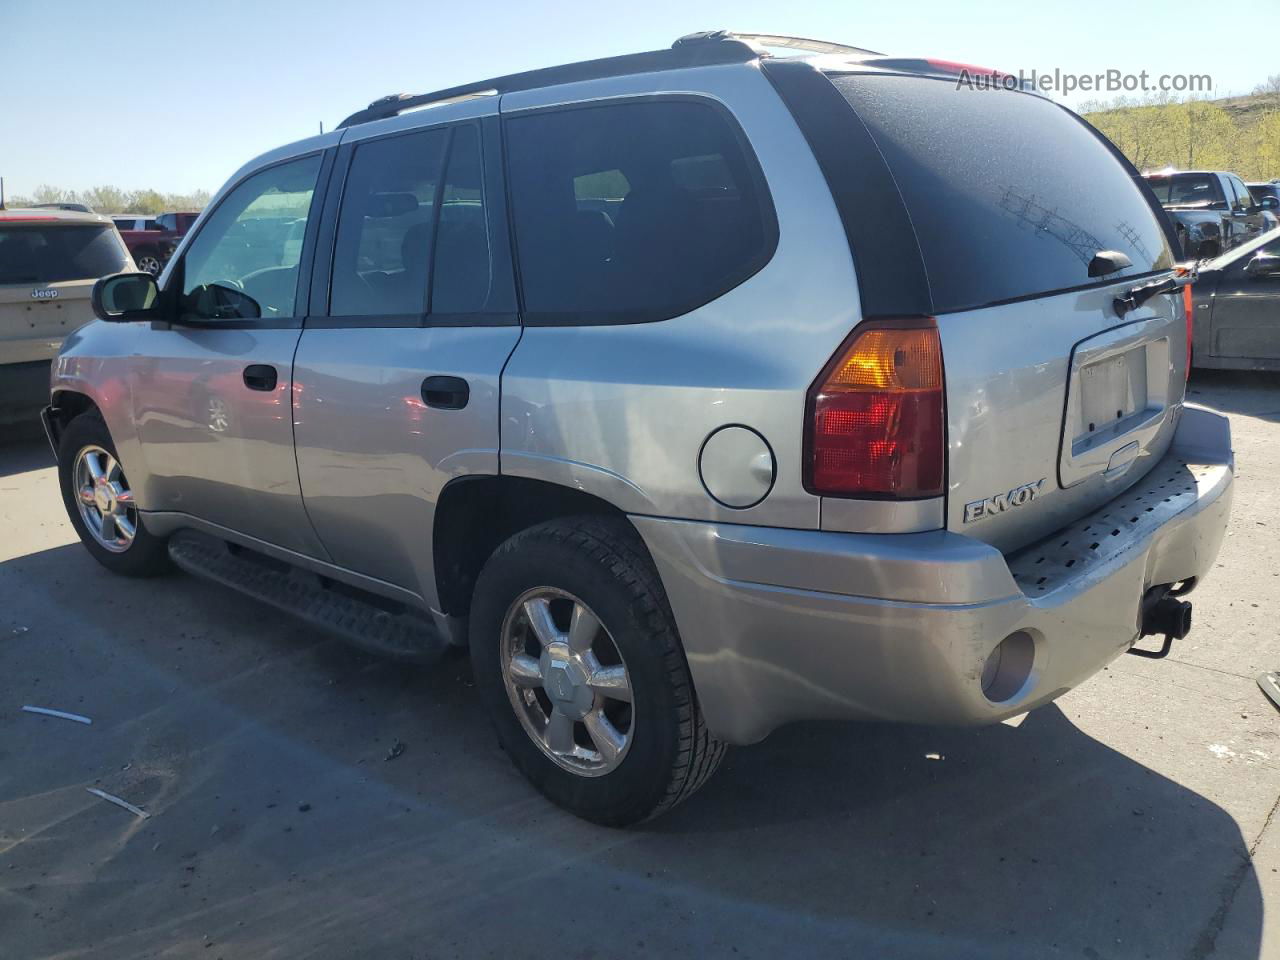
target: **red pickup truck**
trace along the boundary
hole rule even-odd
[[[121,229],[121,234],[139,270],[155,275],[159,274],[182,238],[199,216],[199,212],[168,212],[155,217],[156,229]]]

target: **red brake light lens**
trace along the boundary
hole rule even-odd
[[[934,58],[926,58],[925,62],[931,66],[949,73],[988,76],[1001,76],[1005,75],[1002,71],[992,68]]]
[[[813,493],[827,496],[913,498],[937,496],[943,493],[945,446],[942,357],[937,328],[930,320],[928,326],[865,325],[847,342],[809,390],[805,464],[806,487]]]

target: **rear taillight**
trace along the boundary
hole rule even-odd
[[[932,318],[905,322],[863,324],[841,348],[808,392],[805,455],[805,483],[810,492],[825,496],[918,498],[942,495],[944,482],[945,442],[942,357],[938,332]]]
[[[1182,287],[1185,312],[1186,332],[1186,367],[1185,374],[1188,381],[1190,376],[1192,356],[1193,326],[1193,293],[1191,283]]]

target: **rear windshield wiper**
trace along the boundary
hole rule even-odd
[[[1128,268],[1133,265],[1129,257],[1122,252],[1111,250],[1099,250],[1093,257],[1088,265],[1088,276],[1092,278],[1102,277]]]
[[[1198,263],[1177,265],[1171,275],[1130,289],[1124,297],[1115,299],[1114,306],[1118,315],[1122,318],[1130,311],[1137,309],[1157,295],[1172,293],[1196,281],[1198,276]]]

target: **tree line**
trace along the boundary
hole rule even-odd
[[[200,211],[208,204],[211,195],[207,190],[197,190],[190,193],[164,193],[154,190],[124,190],[111,185],[93,187],[87,190],[69,190],[42,184],[29,196],[5,196],[6,206],[15,208],[36,203],[83,203],[95,212],[103,214],[131,213],[153,215],[169,211]]]
[[[1280,73],[1271,77],[1250,96],[1214,101],[1192,99],[1179,101],[1168,97],[1127,98],[1082,104],[1080,113],[1113,142],[1141,172],[1165,167],[1233,171],[1248,181],[1265,181],[1280,177]]]

